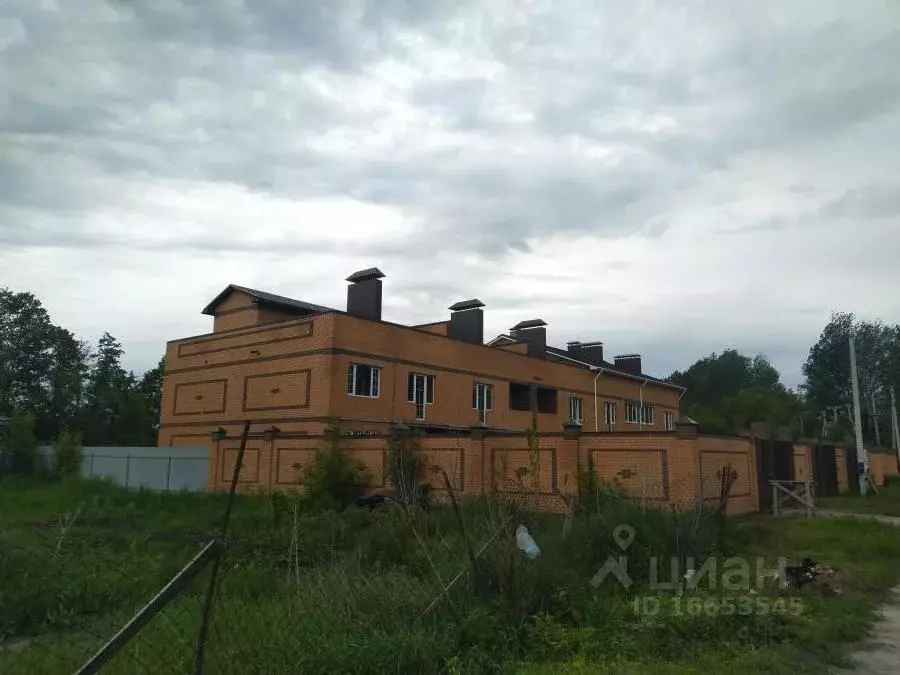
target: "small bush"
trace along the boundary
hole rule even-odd
[[[885,490],[890,489],[900,492],[900,475],[892,475],[890,476],[885,476],[883,486]]]
[[[82,462],[82,451],[81,434],[76,432],[68,431],[64,431],[59,437],[53,445],[54,463],[55,472],[59,476],[71,476],[79,474]]]
[[[403,428],[391,428],[387,444],[387,453],[388,469],[391,481],[394,487],[397,501],[406,506],[418,505],[423,501],[424,489],[421,480],[423,467],[420,452],[419,438],[417,432]]]
[[[332,424],[326,431],[326,440],[316,452],[314,461],[301,469],[300,482],[304,490],[303,500],[307,506],[314,510],[340,510],[351,504],[365,492],[368,477],[365,465],[360,462],[353,462],[348,458],[346,449],[343,445],[343,433],[340,424]]]
[[[8,464],[11,473],[21,475],[38,475],[44,472],[44,465],[43,458],[40,453],[37,439],[35,435],[35,416],[29,413],[17,413],[12,416],[0,447],[9,455]]]

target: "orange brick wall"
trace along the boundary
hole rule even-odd
[[[696,438],[695,446],[698,462],[697,473],[699,480],[699,485],[703,498],[711,500],[719,497],[723,470],[729,466],[736,472],[735,482],[732,486],[728,509],[730,514],[754,513],[759,507],[757,457],[755,447],[751,439],[722,437],[701,437]]]
[[[449,322],[438,322],[413,326],[412,327],[426,332],[445,336],[448,334]]]
[[[510,344],[500,344],[494,348],[525,355],[527,352],[528,346],[524,343],[512,343]]]
[[[219,427],[225,428],[230,435],[238,433],[244,420],[275,425],[283,431],[303,431],[321,434],[331,392],[331,355],[324,353],[303,354],[320,350],[331,343],[331,323],[328,316],[310,320],[294,320],[265,327],[248,327],[168,343],[161,407],[161,424],[158,441],[159,446],[209,445],[209,433]]]
[[[577,493],[579,471],[593,470],[601,481],[613,484],[648,504],[688,507],[700,496],[709,503],[718,499],[722,471],[727,465],[738,471],[728,508],[732,515],[758,510],[756,455],[750,440],[713,437],[683,438],[675,434],[579,434],[572,436],[557,433],[540,435],[537,448],[536,473],[524,434],[494,434],[421,439],[420,445],[424,463],[424,479],[432,485],[437,501],[447,497],[440,468],[446,473],[454,490],[465,496],[477,496],[496,490],[502,493],[531,492],[536,481],[540,508],[563,512]],[[311,460],[323,440],[321,436],[276,438],[254,434],[248,442],[239,485],[242,490],[298,490],[298,469]],[[390,490],[386,469],[387,451],[386,438],[345,438],[343,444],[351,458],[363,462],[368,469],[371,490]],[[214,444],[210,483],[213,490],[225,490],[230,483],[239,444],[239,430],[229,430],[229,438]]]
[[[407,401],[407,380],[412,371],[435,376],[435,402],[427,406],[426,423],[465,429],[478,421],[471,403],[475,381],[493,385],[493,410],[488,415],[488,426],[519,431],[531,425],[532,412],[509,410],[509,382],[557,388],[557,413],[537,413],[540,430],[558,432],[570,415],[569,397],[581,398],[585,430],[594,430],[594,375],[587,370],[509,351],[453,340],[441,335],[341,314],[324,314],[309,318],[285,320],[279,313],[249,305],[247,297],[235,292],[222,303],[214,333],[172,341],[167,346],[158,445],[203,445],[212,430],[222,427],[230,433],[245,420],[268,421],[283,431],[320,433],[327,418],[341,418],[355,429],[386,433],[390,422],[413,421],[416,407]],[[609,431],[602,422],[598,429],[613,432],[663,431],[666,412],[677,418],[678,391],[604,373],[597,378],[597,413],[602,418],[606,401],[616,405],[616,423]],[[352,361],[381,367],[381,392],[377,398],[353,397],[346,393],[347,371]],[[641,400],[655,408],[653,425],[626,423],[626,400]],[[430,325],[439,334],[444,323]]]
[[[216,315],[213,322],[213,329],[215,333],[250,327],[256,327],[278,322],[290,320],[294,316],[275,309],[258,307],[246,293],[234,292],[219,303],[216,309]]]
[[[895,454],[883,453],[879,452],[877,453],[869,453],[868,457],[870,472],[872,473],[875,484],[880,487],[884,485],[884,477],[898,475],[897,464],[897,458]]]

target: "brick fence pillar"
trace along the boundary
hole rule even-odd
[[[485,451],[484,440],[488,428],[483,422],[478,422],[469,428],[469,450],[466,454],[466,464],[470,467],[481,467],[478,472],[466,472],[466,484],[462,488],[471,495],[484,495],[490,493],[489,482],[492,478],[492,469],[488,455]]]
[[[581,438],[582,424],[570,419],[563,424],[563,436],[557,455],[557,489],[566,499],[577,498],[579,473],[587,467],[582,466],[581,451]]]

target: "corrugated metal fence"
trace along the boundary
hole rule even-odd
[[[196,447],[88,447],[83,448],[81,471],[83,477],[106,478],[123,487],[137,489],[141,488],[163,491],[206,491],[208,482],[210,455],[210,448]],[[42,451],[52,462],[52,448],[43,446]]]

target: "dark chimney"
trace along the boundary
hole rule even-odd
[[[451,315],[447,333],[449,337],[474,344],[483,344],[483,311],[484,303],[477,299],[473,299],[455,303],[449,307]]]
[[[575,359],[597,366],[604,366],[603,355],[603,342],[598,342],[582,343],[577,341],[567,343],[567,352]]]
[[[385,275],[377,268],[374,267],[356,272],[346,279],[350,283],[347,296],[347,313],[359,317],[372,320],[381,320],[382,310],[382,279]]]
[[[528,355],[543,357],[546,352],[547,339],[546,334],[546,329],[547,323],[540,319],[535,319],[521,322],[510,329],[510,334],[516,341],[527,343],[527,351]]]
[[[641,358],[640,354],[616,355],[614,363],[616,369],[629,374],[638,376],[642,374]]]

